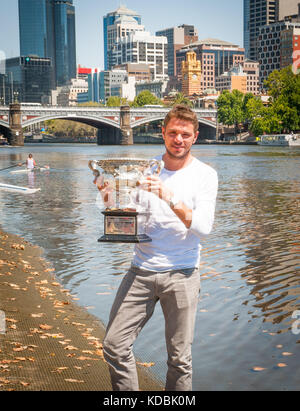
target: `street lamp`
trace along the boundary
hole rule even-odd
[[[18,103],[18,98],[19,92],[18,91],[14,91],[14,103]]]

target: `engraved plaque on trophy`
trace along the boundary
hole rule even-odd
[[[131,196],[132,191],[138,187],[138,183],[147,173],[156,174],[158,175],[163,167],[163,161],[131,158],[110,158],[112,159],[94,160],[90,160],[88,164],[96,179],[100,176],[102,189],[101,193],[107,208],[101,212],[104,216],[104,235],[97,241],[102,242],[137,243],[152,241],[150,237],[145,234],[145,224],[147,217],[147,211],[138,209]],[[97,170],[97,165],[102,171]]]

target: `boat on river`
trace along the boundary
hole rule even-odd
[[[263,135],[259,137],[258,144],[264,146],[300,146],[300,134],[275,134],[273,135]]]
[[[50,167],[36,167],[32,169],[23,169],[10,171],[10,173],[14,174],[29,173],[30,173],[38,171],[45,171],[50,170]]]
[[[8,191],[12,192],[16,192],[26,194],[31,194],[41,190],[39,189],[41,188],[31,188],[18,186],[2,183],[0,183],[0,190]]]

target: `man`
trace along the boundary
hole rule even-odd
[[[192,369],[191,350],[200,285],[199,262],[200,264],[201,237],[208,234],[212,229],[217,191],[217,173],[209,166],[192,157],[191,148],[198,138],[198,122],[196,114],[186,106],[177,105],[166,116],[162,130],[166,151],[162,157],[164,168],[159,177],[151,175],[141,182],[139,197],[141,203],[149,208],[151,215],[146,231],[153,241],[136,245],[131,267],[121,283],[112,308],[105,338],[103,344],[104,356],[109,366],[113,389],[123,391],[135,391],[139,389],[135,359],[132,352],[133,343],[141,330],[153,313],[156,302],[159,300],[165,317],[165,334],[168,357],[168,369],[165,389],[171,391],[188,391],[192,389]],[[104,185],[98,189],[105,189]]]

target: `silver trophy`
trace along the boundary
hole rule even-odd
[[[101,186],[101,193],[106,209],[102,212],[104,215],[104,235],[97,241],[102,242],[110,242],[133,243],[148,242],[153,241],[144,232],[147,215],[146,210],[140,210],[137,206],[132,197],[132,191],[139,186],[139,181],[143,179],[147,175],[154,174],[159,175],[164,165],[163,161],[132,158],[112,158],[100,160],[90,160],[88,164],[98,182]],[[101,173],[96,167],[101,167]]]

